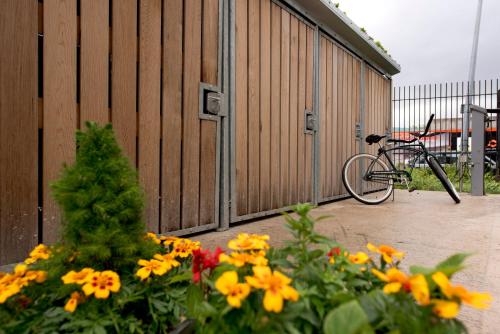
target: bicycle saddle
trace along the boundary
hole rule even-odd
[[[375,143],[377,143],[384,138],[388,137],[386,136],[381,136],[373,134],[370,135],[365,138],[367,139],[365,139],[368,144],[371,145]]]

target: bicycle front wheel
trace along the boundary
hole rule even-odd
[[[461,200],[460,199],[459,195],[451,181],[449,179],[446,173],[441,165],[438,161],[434,156],[430,155],[428,158],[428,163],[434,173],[440,181],[445,189],[456,203],[459,204]]]
[[[347,191],[357,200],[365,204],[371,205],[380,204],[389,198],[393,190],[393,181],[389,168],[385,162],[373,155],[367,154],[358,154],[347,160],[343,167],[342,176],[343,183]]]

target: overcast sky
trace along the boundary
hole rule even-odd
[[[446,82],[467,80],[468,74],[477,4],[477,0],[338,0],[343,11],[360,27],[364,27],[375,40],[380,40],[392,56],[402,67],[402,72],[394,77],[394,86]],[[480,35],[476,79],[493,79],[500,78],[500,0],[483,0],[483,12]]]

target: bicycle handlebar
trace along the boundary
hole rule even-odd
[[[425,130],[423,134],[418,136],[418,138],[421,138],[427,135],[428,131],[430,130],[431,124],[435,116],[435,114],[431,114],[430,118],[426,126]]]

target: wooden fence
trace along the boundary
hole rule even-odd
[[[353,51],[323,31],[311,20],[277,0],[2,0],[0,4],[0,176],[0,264],[21,260],[37,242],[51,243],[57,241],[62,217],[50,194],[50,183],[59,176],[63,163],[71,163],[75,156],[74,134],[87,120],[112,123],[123,150],[137,170],[147,198],[145,217],[148,230],[159,233],[185,234],[229,225],[229,223],[277,212],[296,202],[322,202],[347,196],[339,178],[343,162],[351,155],[364,150],[361,133],[384,133],[389,130],[391,82]],[[206,113],[207,92],[223,93],[220,114]]]

